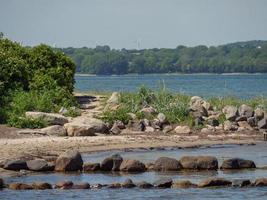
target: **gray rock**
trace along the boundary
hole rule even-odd
[[[208,119],[207,123],[212,126],[219,126],[219,121],[216,119]]]
[[[210,178],[206,179],[202,181],[197,185],[200,187],[214,187],[225,186],[223,187],[227,186],[231,186],[232,184],[232,182],[228,180],[221,178]]]
[[[254,183],[254,186],[262,187],[263,186],[267,186],[267,178],[258,178],[260,179],[256,179]]]
[[[173,128],[171,125],[167,125],[163,127],[163,133],[165,134],[170,132],[174,129]]]
[[[137,160],[133,160],[129,159],[130,160],[123,160],[123,161],[120,166],[120,171],[131,172],[144,172],[146,169],[145,165],[141,162]]]
[[[123,159],[119,154],[115,154],[110,157],[106,158],[101,162],[100,166],[101,170],[106,171],[118,171],[120,168],[121,162],[122,164]]]
[[[259,122],[258,120],[258,124],[257,124],[259,129],[267,129],[267,119],[265,118],[261,119]]]
[[[85,182],[81,182],[83,183],[78,183],[73,185],[71,188],[72,189],[90,189],[90,184]]]
[[[30,160],[26,162],[27,164],[27,168],[28,166],[29,170],[34,171],[52,171],[54,170],[54,166],[48,163],[46,160],[42,159],[37,159],[33,160]]]
[[[5,164],[3,168],[7,170],[12,170],[16,171],[23,170],[28,170],[28,168],[25,160],[9,160],[11,161],[7,161]]]
[[[153,107],[149,106],[147,107],[145,107],[140,110],[140,112],[144,113],[146,116],[149,116],[157,114],[156,108],[155,110]]]
[[[255,117],[251,117],[247,119],[248,124],[252,127],[255,127],[256,125],[256,121],[257,121]]]
[[[68,119],[64,116],[56,113],[52,113],[38,112],[26,112],[25,115],[26,117],[36,119],[41,118],[45,120],[48,124],[53,125],[63,125],[67,123],[68,123]]]
[[[232,186],[235,187],[247,187],[251,185],[252,184],[250,180],[248,179],[235,179],[234,181],[233,179]]]
[[[121,185],[123,188],[131,188],[136,187],[136,186],[131,179],[129,179],[129,178],[125,180]]]
[[[33,189],[37,190],[41,190],[52,189],[53,188],[51,184],[44,182],[34,182],[32,185]]]
[[[120,95],[121,94],[117,92],[113,92],[111,96],[107,101],[107,104],[111,105],[115,105],[119,104]]]
[[[187,134],[191,133],[191,130],[189,126],[177,126],[174,131],[175,131],[176,134]]]
[[[172,179],[160,179],[158,180],[153,183],[154,187],[161,188],[170,188],[171,187],[173,182]]]
[[[259,120],[263,119],[264,117],[264,110],[260,108],[256,108],[254,112],[256,113],[254,114],[256,119]]]
[[[256,166],[254,162],[250,160],[248,160],[237,158],[234,158],[230,159],[224,160],[220,168],[225,170],[228,169],[243,169],[252,168],[256,168]]]
[[[55,165],[55,171],[75,171],[82,170],[83,162],[81,155],[78,151],[70,150],[60,155],[57,159]]]
[[[4,182],[2,178],[0,178],[0,189],[4,188]]]
[[[121,129],[119,128],[117,124],[114,123],[111,129],[110,130],[111,133],[115,135],[119,135],[121,133]]]
[[[161,124],[163,124],[167,122],[167,118],[166,117],[163,113],[159,113],[157,116],[157,118]]]
[[[71,189],[73,185],[74,185],[72,181],[60,181],[62,182],[58,182],[55,186],[55,189]]]
[[[83,171],[85,172],[89,172],[96,171],[100,170],[100,163],[84,163],[83,166]]]
[[[253,108],[244,104],[239,107],[239,111],[238,111],[240,116],[243,116],[249,118],[249,117],[253,117],[254,113],[254,112]]]
[[[210,156],[183,156],[179,161],[183,169],[198,170],[217,170],[218,168],[218,161],[216,157]]]
[[[63,126],[57,125],[52,125],[54,126],[50,126],[42,129],[40,130],[48,135],[62,136],[66,136],[67,134],[66,130]]]
[[[238,116],[238,109],[234,106],[225,106],[222,111],[224,112],[222,113],[224,113],[227,120],[234,121]]]
[[[140,188],[144,189],[148,189],[153,188],[153,185],[147,182],[143,181],[139,183],[136,185]]]
[[[245,116],[241,116],[237,117],[235,121],[237,122],[242,121],[247,121],[247,117]]]
[[[159,171],[176,171],[181,169],[182,167],[180,163],[176,159],[165,157],[162,157],[158,158],[155,162],[154,166],[154,170]]]
[[[239,121],[238,124],[238,126],[243,128],[247,130],[253,130],[253,129],[247,121]]]

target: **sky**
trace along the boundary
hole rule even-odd
[[[108,45],[113,48],[119,49],[124,48],[130,49],[135,48],[174,48],[179,45],[193,46],[202,45],[212,46],[239,41],[256,40],[267,40],[267,0],[0,0],[0,32],[4,33],[6,37],[26,45],[32,46],[43,43],[59,47],[94,47],[97,45]]]

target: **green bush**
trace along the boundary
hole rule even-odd
[[[104,112],[102,118],[104,121],[109,123],[112,124],[117,120],[121,121],[126,124],[127,124],[130,119],[130,116],[128,114],[127,109],[123,108],[120,108],[114,111],[108,111]]]

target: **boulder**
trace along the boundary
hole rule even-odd
[[[137,160],[133,160],[129,159],[127,160],[123,160],[120,166],[120,171],[131,172],[144,172],[146,169],[145,165],[141,162]]]
[[[191,181],[186,180],[182,180],[182,181],[175,182],[172,184],[172,188],[183,188],[181,189],[189,188],[193,188],[197,187],[197,185],[190,182]]]
[[[261,119],[260,122],[259,120],[257,124],[259,129],[267,129],[267,119],[265,118]]]
[[[32,185],[33,189],[40,190],[52,189],[52,185],[48,183],[44,182],[34,182]]]
[[[201,102],[202,104],[203,99],[201,97],[197,96],[193,96],[192,98],[191,96],[190,102],[190,106],[192,106],[198,102]]]
[[[73,185],[73,182],[71,181],[60,181],[62,182],[58,182],[55,186],[55,189],[71,189]]]
[[[32,171],[52,171],[54,170],[54,166],[53,165],[48,163],[46,160],[42,159],[36,159],[34,160],[30,160],[26,162],[27,164],[28,169]]]
[[[223,129],[226,131],[236,131],[238,128],[239,127],[232,122],[228,120],[226,120],[223,125]]]
[[[83,166],[83,171],[86,172],[91,172],[100,170],[100,163],[84,163]]]
[[[238,126],[243,128],[247,130],[253,130],[253,129],[247,121],[239,121],[238,124]]]
[[[248,179],[235,179],[234,181],[233,179],[232,186],[235,187],[246,187],[251,185],[251,181]]]
[[[260,179],[256,179],[254,183],[255,186],[261,186],[259,187],[263,186],[267,186],[267,178],[258,178]]]
[[[256,125],[256,121],[257,121],[255,117],[251,117],[247,119],[248,124],[252,127],[255,127]]]
[[[145,164],[146,170],[152,171],[150,170],[154,170],[154,165],[156,164],[152,163],[147,163]]]
[[[242,104],[239,108],[239,110],[238,111],[240,116],[243,116],[247,118],[252,117],[253,117],[254,113],[254,112],[253,108],[244,104]]]
[[[214,127],[215,126],[219,126],[219,121],[217,119],[211,118],[213,119],[208,119],[207,122],[207,124]]]
[[[212,156],[183,156],[179,161],[183,169],[196,170],[217,170],[218,168],[218,162],[217,158],[216,158]]]
[[[153,185],[147,182],[143,181],[139,183],[136,185],[140,188],[145,189],[153,188]]]
[[[16,171],[23,170],[28,170],[28,168],[27,164],[25,160],[10,160],[6,162],[3,168],[7,170],[12,170]]]
[[[159,171],[176,171],[181,169],[181,164],[176,159],[165,157],[162,157],[158,158],[155,162],[154,166],[154,170]]]
[[[119,171],[121,163],[123,162],[123,159],[119,154],[115,154],[110,157],[106,158],[101,162],[100,166],[101,170],[106,171]]]
[[[8,188],[12,190],[31,190],[34,188],[32,186],[27,184],[21,183],[10,183]]]
[[[167,118],[166,117],[163,113],[159,113],[157,116],[157,120],[158,119],[160,124],[165,124],[167,122]]]
[[[225,106],[222,111],[224,112],[222,113],[224,113],[227,120],[234,121],[238,116],[238,109],[234,106]]]
[[[252,168],[256,168],[256,166],[254,162],[250,160],[246,160],[238,158],[232,158],[230,159],[224,160],[220,168],[225,170],[228,169],[241,169]]]
[[[108,128],[106,124],[101,120],[99,119],[92,118],[76,117],[73,122],[68,123],[64,125],[64,127],[67,131],[68,136],[95,136],[96,133],[106,133],[108,132]]]
[[[211,177],[213,178],[209,178],[202,181],[197,185],[200,187],[211,187],[230,186],[232,185],[232,182],[228,180],[221,178],[215,178]]]
[[[156,181],[153,183],[154,187],[161,188],[170,188],[171,187],[173,182],[172,179],[168,179],[164,178],[162,179],[160,179]]]
[[[190,134],[191,132],[191,130],[189,126],[177,126],[174,131],[175,131],[176,134]]]
[[[264,118],[264,110],[260,108],[256,108],[254,112],[255,118],[258,120],[260,120]]]
[[[90,189],[90,184],[85,182],[83,183],[79,183],[75,184],[70,188],[73,189]]]
[[[145,128],[145,132],[151,133],[155,131],[155,129],[154,128],[150,126],[146,126]]]
[[[119,183],[113,183],[109,185],[108,184],[107,188],[112,189],[116,189],[121,188],[121,184]]]
[[[60,155],[57,159],[55,165],[55,171],[75,171],[82,170],[83,162],[81,155],[78,151],[72,150],[70,150]]]
[[[166,134],[172,131],[173,129],[174,128],[170,125],[165,125],[167,126],[164,126],[163,130],[162,130],[164,134]]]
[[[203,123],[204,121],[203,117],[196,117],[194,121],[194,126],[201,126],[205,123]]]
[[[26,112],[25,115],[26,117],[36,119],[41,118],[45,120],[48,124],[53,125],[63,125],[67,123],[68,123],[68,118],[60,114],[54,113],[37,112]]]
[[[114,123],[111,129],[110,128],[110,133],[115,135],[119,135],[121,133],[121,129],[117,126],[118,125]]]
[[[247,117],[245,116],[240,116],[235,119],[236,122],[247,121]]]
[[[42,129],[40,130],[48,135],[55,136],[66,136],[67,134],[66,130],[63,126],[59,125],[55,125],[51,126],[50,126]]]
[[[0,189],[4,188],[4,182],[2,178],[0,178]]]
[[[136,187],[136,186],[131,179],[129,179],[129,178],[125,180],[121,185],[123,188],[131,188]]]

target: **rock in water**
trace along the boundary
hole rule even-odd
[[[159,171],[176,171],[181,169],[181,164],[176,159],[165,157],[162,157],[158,158],[155,162],[154,166],[154,170]]]
[[[183,169],[198,170],[217,170],[218,168],[218,162],[217,158],[216,158],[212,156],[183,156],[179,161],[182,166]]]
[[[96,171],[100,170],[100,163],[84,163],[83,166],[83,171],[85,172],[89,172]]]
[[[62,182],[58,182],[55,186],[55,189],[71,189],[73,185],[73,182],[71,181],[60,181]]]
[[[161,188],[170,188],[171,187],[173,182],[172,179],[161,179],[159,180],[158,180],[153,183],[154,187]]]
[[[101,170],[106,171],[118,171],[123,160],[123,159],[119,154],[115,154],[110,157],[106,158],[101,162],[100,166]]]
[[[145,189],[153,188],[153,185],[147,182],[143,181],[139,183],[136,185],[140,188]]]
[[[1,190],[4,186],[4,182],[2,178],[0,178],[0,188]]]
[[[83,162],[81,155],[78,151],[70,150],[62,154],[57,158],[55,166],[55,171],[75,171],[82,170]]]
[[[120,185],[124,188],[131,188],[136,187],[136,186],[131,179],[127,179],[124,181],[125,182]]]
[[[10,184],[9,185],[9,189],[16,190],[31,190],[34,188],[32,186],[27,184],[21,183],[12,183]]]
[[[259,187],[263,186],[267,186],[267,178],[258,178],[260,179],[256,179],[254,185],[257,186],[261,186]]]
[[[52,185],[48,183],[44,182],[36,182],[32,184],[33,189],[40,190],[52,189]]]
[[[237,158],[234,158],[230,159],[224,160],[220,168],[223,169],[241,169],[252,168],[256,168],[256,166],[254,162],[250,160],[248,160]]]
[[[209,178],[207,179],[206,179],[202,181],[197,185],[200,187],[212,187],[227,186],[231,186],[232,184],[232,182],[222,178]]]
[[[185,180],[183,181],[179,181],[172,184],[172,188],[193,188],[197,187],[197,185],[190,182],[191,181]]]
[[[120,166],[120,171],[131,172],[144,172],[146,170],[145,165],[141,162],[136,160],[132,160],[128,159],[130,160],[123,160],[123,161]]]
[[[42,159],[37,159],[33,160],[30,160],[26,162],[27,164],[27,168],[28,166],[29,170],[36,171],[52,171],[54,170],[54,166],[53,165],[49,165],[49,164],[46,160]]]

